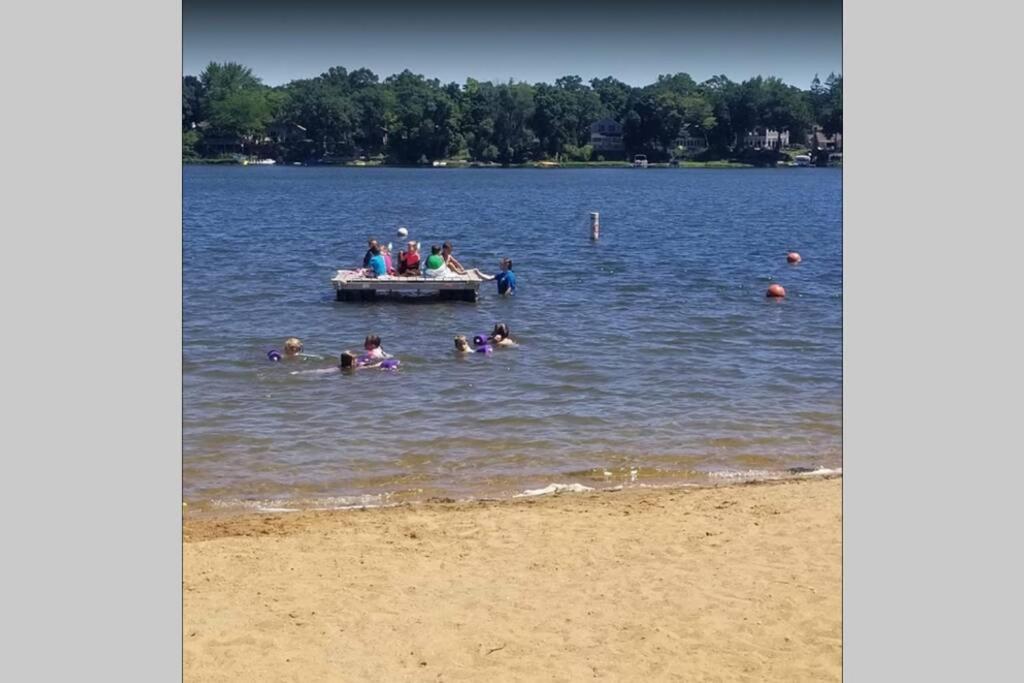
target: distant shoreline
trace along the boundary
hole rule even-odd
[[[509,165],[472,163],[446,162],[446,166],[438,166],[415,164],[393,164],[372,162],[364,163],[345,162],[341,163],[294,164],[278,163],[269,166],[311,168],[320,167],[343,168],[405,168],[446,170],[453,169],[527,169],[549,170],[570,169],[632,169],[633,165],[628,162],[568,162],[547,164],[536,162]],[[709,162],[681,162],[675,165],[667,163],[649,163],[646,169],[743,169],[766,168],[790,168],[785,162],[776,166],[758,166],[746,163],[722,161]],[[193,159],[182,161],[183,166],[247,166],[239,161],[218,159]],[[843,167],[840,163],[827,166],[838,168]],[[248,164],[254,166],[261,166],[261,164]]]

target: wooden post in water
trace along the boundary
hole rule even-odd
[[[591,239],[595,241],[599,239],[600,231],[599,212],[590,212],[591,234]]]

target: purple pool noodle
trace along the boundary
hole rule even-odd
[[[275,350],[270,350],[267,354],[267,359],[273,362],[280,361],[282,358],[281,354]]]
[[[479,353],[483,353],[488,355],[493,352],[493,349],[489,344],[485,344],[475,349],[475,351]]]
[[[482,346],[486,345],[488,339],[487,335],[483,334],[479,334],[473,337],[473,342],[475,346]]]
[[[400,363],[399,359],[387,359],[381,362],[379,367],[382,369],[392,370],[393,369],[397,369]]]

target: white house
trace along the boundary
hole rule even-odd
[[[775,130],[762,128],[758,128],[753,131],[748,132],[744,139],[745,146],[757,149],[779,149],[790,145],[790,136],[788,130],[780,132]]]
[[[620,152],[624,151],[623,137],[623,126],[617,122],[611,119],[602,119],[591,124],[590,129],[590,142],[595,152]]]

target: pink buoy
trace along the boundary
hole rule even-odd
[[[796,264],[801,262],[801,257],[799,253],[795,252],[789,252],[787,255],[787,262],[791,264]]]
[[[777,284],[771,284],[768,289],[766,296],[770,298],[782,298],[786,296],[786,291],[781,285]]]

